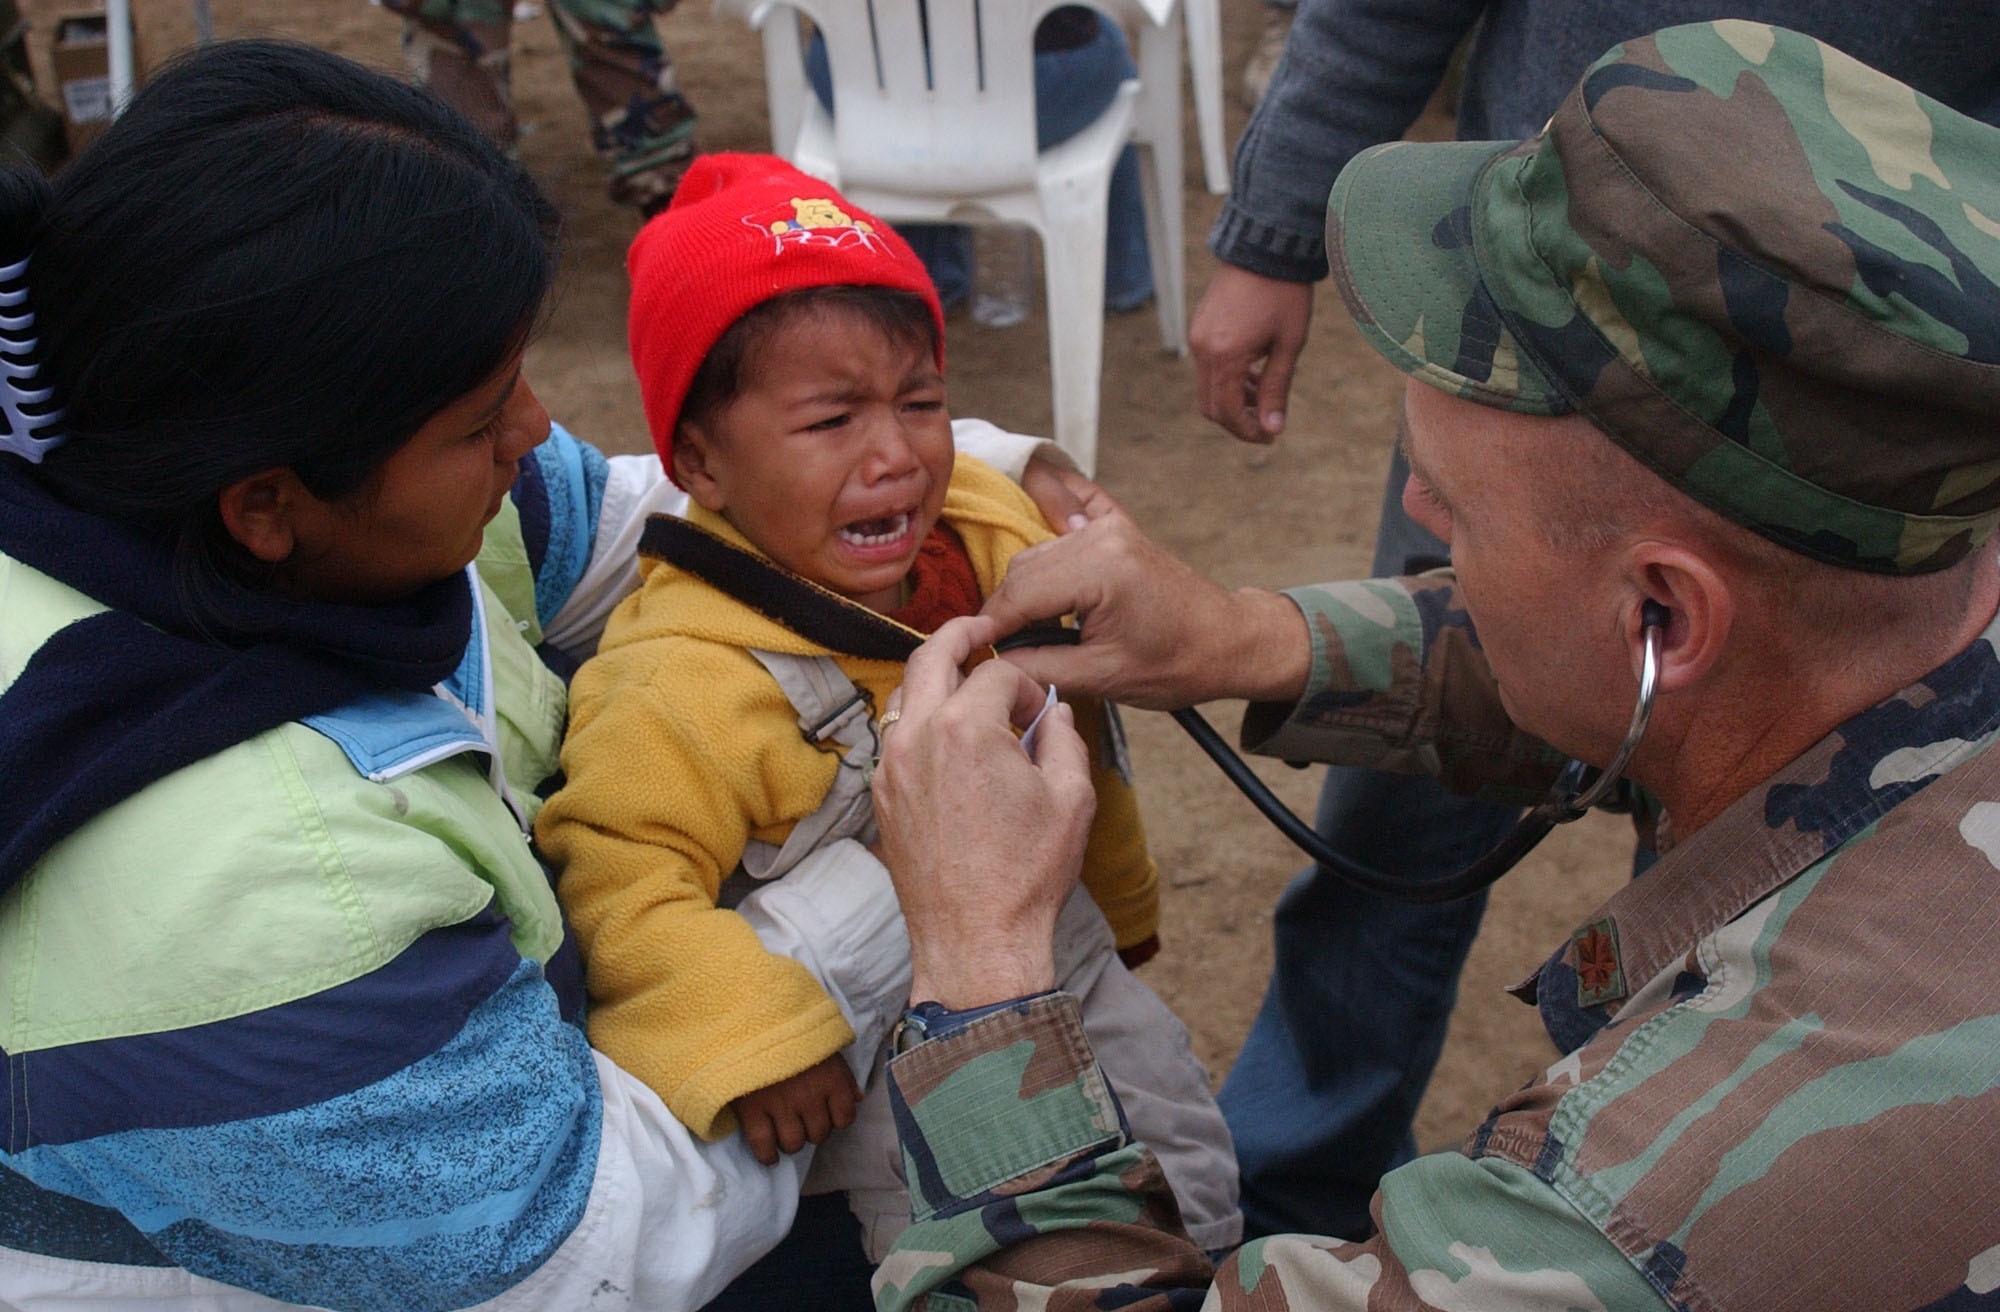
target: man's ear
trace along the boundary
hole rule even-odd
[[[1661,644],[1660,690],[1668,693],[1697,685],[1713,671],[1727,648],[1735,623],[1739,599],[1726,576],[1701,554],[1681,544],[1654,540],[1642,543],[1634,550],[1632,561],[1637,588],[1628,622],[1635,647],[1643,642],[1642,603],[1650,600],[1666,610],[1668,616]]]
[[[720,513],[726,510],[727,500],[725,489],[717,476],[721,466],[714,460],[715,446],[713,436],[699,424],[684,421],[677,428],[672,450],[672,467],[675,481],[686,490],[695,502],[711,512]]]
[[[281,564],[292,556],[298,544],[303,516],[319,504],[291,468],[281,467],[259,472],[231,484],[218,495],[218,510],[227,532],[256,559],[271,565]]]

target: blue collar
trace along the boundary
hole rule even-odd
[[[499,744],[488,623],[483,605],[472,606],[472,631],[462,657],[452,674],[427,694],[404,691],[373,691],[332,710],[304,717],[300,721],[337,744],[357,771],[373,782],[385,783],[461,753],[483,754],[490,781],[521,822],[525,817],[506,786]],[[482,594],[476,566],[467,566],[467,578],[474,598]]]

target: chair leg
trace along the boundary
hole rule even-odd
[[[1171,173],[1160,157],[1162,153],[1157,146],[1146,145],[1140,148],[1141,183],[1146,211],[1149,257],[1155,286],[1155,310],[1163,349],[1183,357],[1188,352],[1182,199],[1177,189],[1163,184]]]
[[[1043,223],[1041,227],[1056,443],[1087,474],[1094,474],[1102,373],[1107,192],[1102,177],[1069,176],[1048,180],[1040,190]]]
[[[1216,196],[1226,195],[1231,182],[1224,136],[1220,0],[1182,0],[1187,36],[1189,68],[1195,106],[1198,137],[1207,189]]]
[[[798,140],[805,110],[804,98],[813,94],[807,86],[798,12],[787,6],[779,6],[766,15],[762,38],[770,132],[773,153],[795,162]]]
[[[1182,144],[1178,79],[1163,85],[1157,78],[1150,85],[1142,81],[1139,119],[1144,131],[1139,140],[1141,186],[1146,216],[1149,256],[1155,288],[1155,306],[1163,347],[1177,355],[1186,355],[1185,264],[1182,177]],[[1140,34],[1144,68],[1179,68],[1181,35],[1176,24],[1146,28]]]

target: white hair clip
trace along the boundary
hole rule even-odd
[[[37,372],[32,356],[37,344],[33,335],[34,321],[32,312],[26,309],[28,260],[24,258],[0,268],[0,411],[6,419],[6,431],[0,434],[0,449],[17,455],[32,463],[39,463],[47,452],[65,439],[55,428],[64,416],[60,408],[48,408],[54,389],[33,386]]]

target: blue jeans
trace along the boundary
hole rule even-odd
[[[1097,119],[1115,96],[1120,84],[1137,73],[1119,24],[1099,19],[1097,38],[1080,47],[1035,55],[1037,149],[1044,150],[1068,140]],[[1106,251],[1105,308],[1116,313],[1139,308],[1151,298],[1153,290],[1136,150],[1128,144],[1114,168],[1109,192]],[[960,304],[971,294],[974,276],[971,231],[966,225],[909,224],[896,226],[927,267],[947,309]],[[833,113],[832,85],[823,40],[815,33],[805,55],[807,76],[822,106]],[[1163,179],[1163,185],[1180,186],[1180,179]]]
[[[1441,1048],[1456,995],[1458,976],[1483,914],[1485,896],[1438,906],[1412,906],[1361,893],[1315,865],[1296,877],[1279,901],[1274,921],[1275,960],[1268,991],[1218,1100],[1234,1137],[1241,1173],[1247,1236],[1296,1232],[1361,1238],[1373,1228],[1367,1207],[1380,1175],[1415,1156],[1412,1121]],[[1512,827],[1517,811],[1452,795],[1430,779],[1334,766],[1323,784],[1316,828],[1345,853],[1397,877],[1416,881],[1446,877],[1488,850]],[[1449,549],[1403,514],[1400,495],[1408,471],[1399,454],[1392,463],[1373,569],[1378,577],[1404,573],[1407,559],[1441,564]]]

